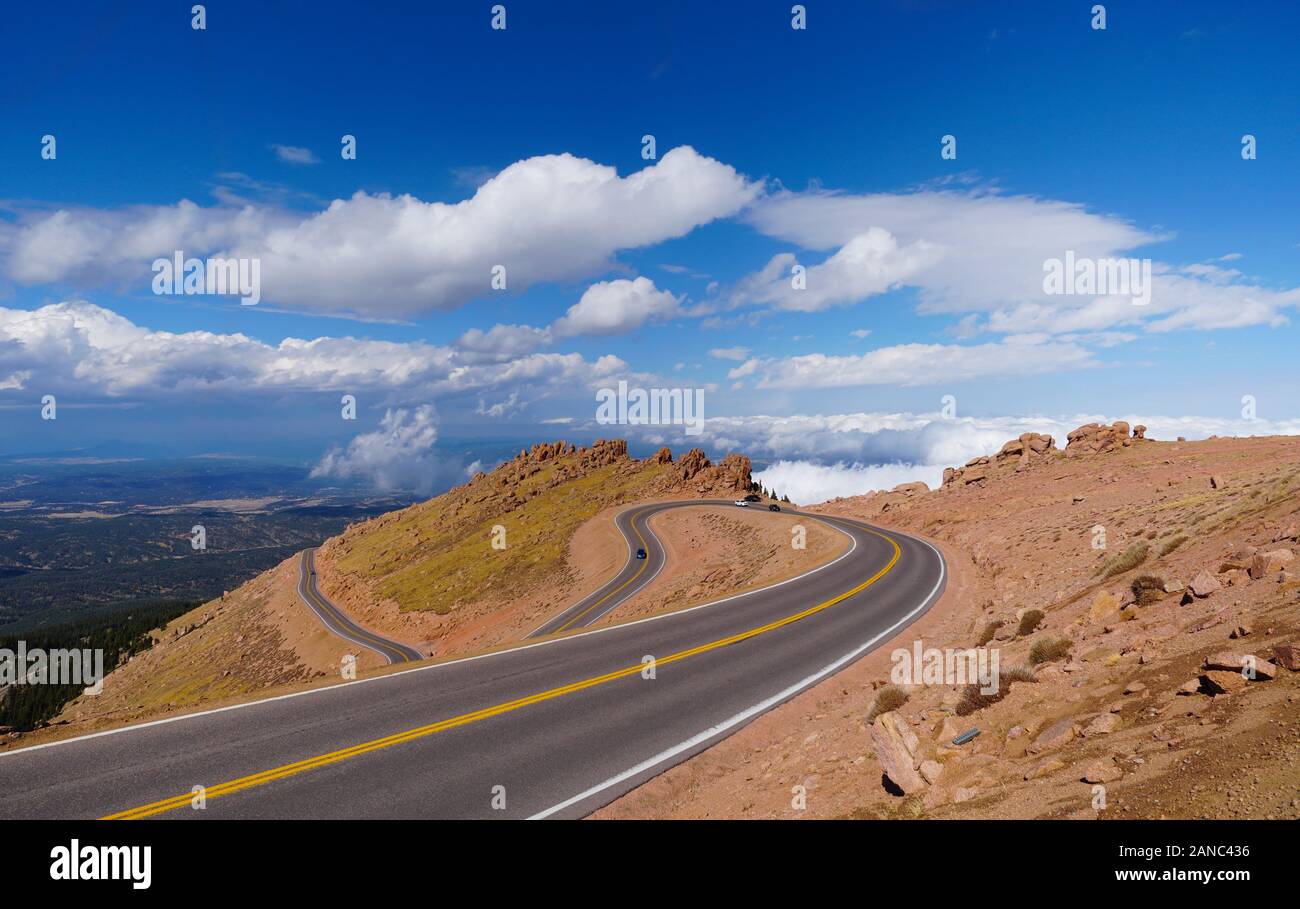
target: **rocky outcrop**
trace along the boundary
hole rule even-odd
[[[755,487],[752,477],[752,465],[750,459],[746,456],[734,453],[726,455],[721,463],[715,468],[717,481],[721,484],[729,484],[729,488],[738,492],[745,492],[752,491]]]
[[[962,468],[945,468],[941,487],[964,486],[983,482],[990,476],[990,468],[1013,462],[1017,471],[1028,469],[1037,460],[1052,456],[1056,451],[1054,437],[1048,434],[1028,432],[1005,443],[995,455],[975,457]],[[1147,427],[1140,424],[1131,428],[1126,421],[1116,421],[1111,424],[1090,423],[1082,425],[1068,434],[1065,453],[1069,458],[1121,449],[1146,440]]]
[[[1082,454],[1095,454],[1130,446],[1136,442],[1145,441],[1146,427],[1139,424],[1130,436],[1130,425],[1124,421],[1116,421],[1110,425],[1095,423],[1085,424],[1068,433],[1066,451],[1067,455],[1073,457]]]
[[[678,463],[679,475],[683,481],[691,480],[704,469],[710,466],[710,462],[702,449],[695,448],[690,450],[680,458]]]
[[[752,479],[752,467],[749,457],[734,453],[726,455],[719,464],[713,465],[701,449],[691,449],[677,461],[678,475],[683,484],[689,484],[688,488],[700,493],[710,492],[727,493],[745,493],[753,490],[755,485]],[[669,451],[663,448],[660,453]]]
[[[1037,460],[1050,456],[1055,449],[1055,441],[1052,435],[1028,432],[1005,443],[996,455],[976,457],[967,462],[962,468],[946,468],[943,474],[942,486],[964,486],[983,482],[990,476],[990,469],[1014,461],[1018,470],[1024,470]]]
[[[1046,434],[1027,432],[1003,445],[996,458],[1000,460],[1012,457],[1021,458],[1027,458],[1033,455],[1043,454],[1054,449],[1055,443],[1053,436]]]
[[[552,486],[582,477],[594,471],[613,466],[620,472],[652,468],[669,468],[652,491],[657,494],[691,493],[702,496],[731,495],[754,490],[751,461],[743,455],[729,454],[717,465],[713,465],[701,449],[691,449],[675,463],[671,450],[664,446],[643,462],[629,456],[627,441],[623,439],[602,439],[582,448],[564,440],[534,444],[490,473],[477,472],[468,485],[481,490],[473,499],[477,502],[485,501],[488,496],[501,496],[505,510],[511,510],[524,504],[530,496],[519,490],[525,481],[547,470],[552,472],[545,486]],[[531,484],[536,495],[536,480]]]
[[[1283,436],[1184,443],[1154,442],[1144,427],[1096,423],[1070,435],[1074,454],[1038,452],[1010,435],[964,464],[953,460],[939,492],[909,499],[895,492],[856,497],[828,513],[873,519],[891,496],[898,505],[879,523],[943,542],[968,573],[959,614],[940,632],[926,632],[932,646],[999,649],[1003,674],[1036,660],[1033,685],[1016,684],[999,700],[969,697],[952,685],[917,686],[901,712],[943,774],[935,780],[933,766],[913,765],[927,788],[908,797],[936,816],[1297,817],[1295,736],[1285,735],[1300,677],[1300,640],[1295,623],[1300,595],[1300,496],[1295,477],[1300,461],[1300,440]],[[870,788],[851,778],[835,816],[857,809],[866,791],[870,812],[889,813],[908,773],[906,741],[882,739],[881,729],[869,738]],[[1080,781],[1124,785],[1123,806],[1062,811],[1059,806],[1089,798]],[[788,777],[848,754],[860,741],[847,734],[817,754],[791,754]],[[827,724],[869,698],[854,687],[837,704],[817,704]],[[1031,609],[1044,612],[1046,630],[1017,634]],[[951,740],[974,725],[981,736],[956,747]],[[957,791],[979,793],[976,807],[956,804]],[[1057,640],[1071,643],[1066,659],[1049,659]],[[1234,749],[1230,741],[1246,738],[1267,748]],[[1189,765],[1198,768],[1196,785],[1186,785]],[[1030,468],[1014,471],[1028,447]],[[737,775],[758,778],[754,768],[741,765]],[[880,791],[878,761],[888,778]]]
[[[613,440],[596,440],[590,448],[579,448],[577,452],[581,466],[585,469],[595,469],[627,459],[627,442],[623,438]]]

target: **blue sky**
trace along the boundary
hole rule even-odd
[[[207,3],[207,29],[193,30],[187,3],[89,4],[80,13],[44,6],[11,11],[9,47],[0,71],[0,417],[0,453],[80,448],[118,439],[188,453],[229,450],[315,461],[338,445],[338,462],[390,484],[404,458],[447,483],[463,466],[453,453],[471,440],[630,434],[635,444],[740,448],[764,463],[936,465],[1016,430],[1063,426],[1076,416],[1140,417],[1187,433],[1290,431],[1297,420],[1294,317],[1299,285],[1300,62],[1294,53],[1295,7],[1184,2],[1106,3],[1106,30],[1091,28],[1091,3],[807,2],[807,29],[791,29],[790,3],[615,4],[514,1],[504,31],[490,28],[491,4]],[[1040,263],[1065,251],[1152,259],[1158,276],[1150,307],[1040,295]],[[706,388],[709,429],[692,439],[673,427],[595,427],[593,389],[622,378],[648,385]],[[155,296],[149,264],[174,249],[260,258],[264,300],[250,308],[227,296]],[[789,261],[809,268],[810,296],[786,293]],[[511,277],[508,291],[491,291],[483,265],[500,260]],[[951,394],[961,420],[935,427],[941,396]],[[38,421],[39,398],[57,394],[59,420]],[[340,394],[358,396],[358,420],[339,420]],[[1254,396],[1260,421],[1241,426],[1242,395]],[[352,338],[305,353],[285,342]],[[356,160],[339,157],[341,135],[357,137]],[[940,158],[941,136],[956,136],[957,160]],[[1256,136],[1258,158],[1242,160],[1242,135]],[[515,326],[477,345],[464,334]],[[656,137],[657,159],[642,159],[643,135]],[[57,138],[57,158],[41,158],[44,135]]]

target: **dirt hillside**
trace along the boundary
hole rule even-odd
[[[924,535],[943,550],[951,573],[948,591],[930,615],[861,662],[604,810],[602,817],[1300,817],[1300,578],[1294,556],[1300,519],[1300,438],[1286,437],[1153,442],[1141,426],[1080,426],[1060,449],[1050,437],[1029,434],[947,473],[942,488],[930,492],[922,484],[826,503],[821,509]],[[891,684],[894,648],[914,649],[996,651],[1002,684],[985,695],[962,684]],[[978,734],[957,746],[953,740],[974,729]]]

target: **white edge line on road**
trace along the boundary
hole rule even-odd
[[[544,819],[646,771],[708,741],[718,735],[785,701],[851,662],[924,610],[935,596],[946,577],[946,564],[941,553],[927,541],[919,540],[934,551],[939,560],[941,571],[935,586],[917,607],[889,628],[879,633],[853,650],[823,668],[770,697],[674,746],[552,807],[531,816],[529,820]]]
[[[857,540],[827,520],[826,525],[849,537],[853,545],[837,558],[805,573],[771,585],[687,608],[655,615],[620,624],[603,626],[564,636],[517,646],[494,652],[411,668],[392,673],[344,682],[323,687],[290,693],[116,728],[55,741],[0,751],[0,761],[6,757],[144,729],[267,704],[294,698],[340,691],[355,686],[389,680],[413,673],[440,669],[460,664],[493,658],[534,648],[574,641],[588,636],[627,628],[646,623],[682,615],[767,591],[802,579],[830,567],[849,556],[856,550]],[[807,515],[815,521],[821,516]]]

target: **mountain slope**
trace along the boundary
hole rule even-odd
[[[1080,426],[1063,451],[1047,436],[1011,440],[1001,451],[949,471],[940,490],[916,485],[827,503],[819,509],[926,535],[944,551],[951,573],[947,594],[925,619],[851,668],[757,721],[742,733],[660,777],[602,812],[614,817],[1300,817],[1300,561],[1300,437],[1271,437],[1168,442],[1145,439],[1141,426]],[[909,650],[923,648],[996,651],[1005,684],[994,699],[975,698],[962,684],[908,684],[890,688],[895,648]],[[891,765],[907,778],[908,795],[881,783]],[[1251,656],[1259,670],[1253,682],[1232,669]],[[807,788],[806,810],[791,807],[793,786]],[[952,739],[972,728],[979,736],[959,746]]]
[[[443,655],[484,649],[518,640],[550,611],[560,609],[614,572],[627,555],[613,523],[613,514],[629,503],[659,498],[736,497],[752,489],[749,459],[732,454],[715,466],[697,449],[675,461],[667,448],[644,460],[628,457],[625,440],[609,440],[582,448],[563,442],[538,444],[492,471],[429,501],[353,525],[321,546],[316,559],[319,587],[361,624]],[[155,633],[156,644],[109,675],[100,696],[81,696],[67,705],[51,728],[22,736],[21,744],[338,680],[344,656],[355,653],[360,672],[381,668],[381,659],[328,633],[297,598],[298,560],[296,555],[232,591],[180,617]],[[683,576],[666,595],[676,605],[693,596],[713,595],[771,581],[773,575],[832,555],[839,541],[813,530],[807,551],[795,565],[789,559],[724,578]],[[784,525],[755,528],[748,523],[727,522],[730,531],[749,526],[748,535],[731,543],[764,552],[790,533]],[[505,526],[505,549],[492,548],[493,527]],[[715,548],[711,559],[740,559],[739,551]]]
[[[733,454],[715,467],[696,449],[674,462],[666,448],[645,461],[628,457],[625,441],[614,439],[581,449],[565,442],[538,444],[489,473],[430,501],[352,526],[322,546],[318,556],[322,590],[363,622],[395,637],[409,639],[442,654],[466,649],[457,633],[490,618],[495,630],[473,636],[476,646],[489,646],[510,639],[511,617],[534,625],[597,585],[587,550],[604,551],[621,564],[626,552],[611,523],[602,539],[577,538],[581,527],[602,512],[635,502],[674,497],[737,496],[752,487],[749,459]]]

